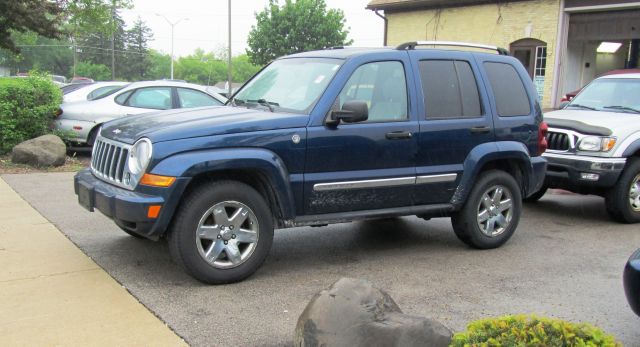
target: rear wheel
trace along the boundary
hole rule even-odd
[[[452,225],[457,237],[469,246],[480,249],[489,249],[499,247],[508,241],[515,231],[519,222],[522,206],[522,200],[519,186],[513,177],[506,172],[495,170],[482,173],[476,183],[462,209],[452,216]]]
[[[615,186],[611,188],[609,192],[605,195],[605,200],[607,211],[613,219],[622,223],[636,223],[640,222],[640,158],[633,158],[629,163],[623,172]]]
[[[189,274],[200,281],[211,284],[231,283],[243,280],[253,274],[263,263],[271,247],[273,236],[273,223],[270,209],[261,195],[251,187],[242,183],[231,181],[222,181],[217,183],[202,185],[193,189],[185,198],[178,211],[169,235],[169,244],[172,257]]]

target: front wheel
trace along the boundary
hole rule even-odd
[[[605,200],[607,211],[612,218],[617,221],[623,223],[636,223],[640,222],[640,158],[631,159],[631,160],[623,172],[615,186],[605,195]]]
[[[480,249],[489,249],[499,247],[508,241],[515,231],[519,222],[522,206],[521,192],[517,183],[513,177],[504,171],[494,170],[482,173],[473,188],[462,209],[452,216],[452,223],[456,236],[469,246]]]
[[[271,247],[273,236],[273,224],[271,212],[263,197],[251,187],[243,183],[232,181],[223,181],[196,187],[186,196],[177,213],[168,238],[170,250],[173,258],[191,276],[205,283],[218,284],[238,282],[252,275],[263,263]]]

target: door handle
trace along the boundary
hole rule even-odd
[[[409,139],[412,138],[412,133],[408,131],[393,131],[395,132],[390,132],[385,134],[386,139],[393,140],[405,139]]]
[[[490,128],[486,126],[476,126],[478,127],[474,127],[470,128],[470,132],[473,134],[485,134],[490,132]]]

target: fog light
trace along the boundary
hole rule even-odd
[[[599,180],[599,174],[591,173],[581,173],[580,175],[582,180],[595,181]]]

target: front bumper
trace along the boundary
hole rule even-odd
[[[91,212],[96,209],[114,221],[118,226],[141,236],[151,239],[157,239],[166,231],[180,198],[174,196],[182,193],[188,183],[187,179],[179,179],[169,188],[142,187],[142,192],[128,190],[112,185],[97,178],[91,173],[90,169],[84,169],[76,174],[74,178],[74,188],[79,204]],[[148,210],[150,205],[161,205],[160,213],[157,218],[148,218]]]
[[[637,251],[633,253],[625,267],[623,275],[623,282],[626,296],[631,309],[640,317],[640,248]]]
[[[617,158],[595,157],[567,154],[559,154],[546,152],[543,156],[547,159],[548,163],[546,178],[546,184],[552,188],[560,188],[580,192],[585,189],[590,189],[607,188],[613,186],[617,181],[626,164],[626,158]]]
[[[90,132],[97,124],[94,122],[86,121],[70,119],[59,119],[54,121],[54,125],[55,129],[64,132],[65,140],[80,143],[86,143]]]

